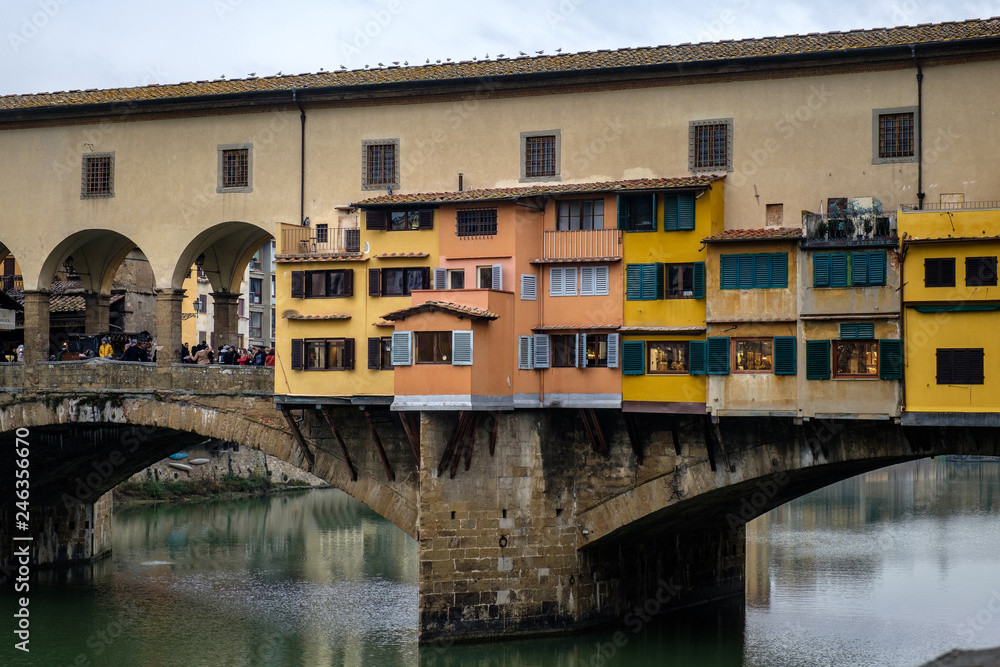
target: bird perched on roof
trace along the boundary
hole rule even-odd
[[[538,50],[540,51],[536,51],[535,53],[540,55],[543,54],[544,50]]]
[[[255,72],[252,72],[248,74],[248,76],[253,77],[257,76]]]
[[[392,61],[393,66],[394,65],[398,65],[397,66],[399,65],[399,61]]]
[[[384,67],[383,63],[379,62],[378,65],[380,67]]]
[[[504,58],[505,56],[505,54],[501,54],[503,53],[499,54],[498,54],[497,58]]]
[[[527,54],[525,52],[521,51],[519,53],[520,56],[526,56]]]
[[[345,70],[347,69],[346,66],[345,66],[341,64],[340,67],[341,70]]]

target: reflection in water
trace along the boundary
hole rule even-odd
[[[731,599],[640,622],[624,616],[619,624],[583,635],[474,645],[417,647],[417,544],[400,531],[339,491],[325,490],[248,500],[137,508],[116,513],[113,558],[100,562],[83,576],[80,569],[43,578],[31,592],[32,653],[12,656],[9,641],[0,650],[0,664],[169,666],[178,665],[419,665],[443,667],[696,665],[710,667],[805,665],[917,665],[952,648],[1000,645],[1000,616],[988,607],[994,594],[1000,599],[999,463],[969,464],[924,460],[871,473],[824,489],[775,510],[747,526],[747,600]]]

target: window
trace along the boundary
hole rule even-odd
[[[416,209],[412,210],[392,209],[384,209],[382,210],[369,210],[365,211],[366,219],[366,229],[373,231],[389,231],[428,230],[433,229],[433,223],[434,213],[433,209]],[[360,250],[360,234],[354,230],[344,229],[345,245],[348,252]]]
[[[262,302],[263,279],[259,278],[250,278],[249,285],[249,289],[250,303],[260,305]]]
[[[955,258],[926,258],[924,262],[925,274],[925,287],[955,287]]]
[[[600,230],[604,228],[604,199],[595,200],[576,200],[559,202],[556,224],[556,231]]]
[[[917,153],[916,107],[893,109],[879,109],[873,110],[873,163],[877,164],[915,161]]]
[[[452,364],[452,331],[434,331],[432,332],[414,332],[416,347],[416,364]]]
[[[966,286],[997,286],[997,257],[970,257],[966,258]]]
[[[262,257],[261,259],[262,250],[258,250],[251,259],[249,267],[251,271],[260,272],[262,271]]]
[[[633,232],[656,232],[656,194],[642,194],[640,195],[619,195],[617,199],[618,213],[618,229]]]
[[[114,152],[108,153],[92,153],[83,155],[82,172],[81,198],[109,198],[114,196]]]
[[[984,352],[983,348],[947,349],[938,348],[937,353],[937,384],[984,384]]]
[[[381,269],[381,296],[402,296],[409,295],[412,291],[430,288],[429,279],[429,268],[423,267],[413,267],[411,268],[389,268]],[[370,271],[380,271],[377,269],[370,269]]]
[[[769,253],[768,254],[720,255],[720,289],[781,288],[787,288],[787,253]]]
[[[387,139],[385,140],[366,140],[362,142],[363,146],[362,160],[363,164],[362,185],[362,190],[399,189],[398,155],[399,139]]]
[[[353,296],[353,269],[339,269],[337,270],[298,271],[293,271],[291,275],[291,297],[296,298],[340,298]],[[251,279],[251,295],[252,297],[253,281],[259,279]]]
[[[493,236],[497,234],[497,209],[466,209],[457,211],[456,224],[456,233],[458,237],[472,237]]]
[[[561,134],[559,130],[549,130],[534,132],[521,132],[521,181],[559,180],[560,168]]]
[[[477,277],[476,287],[480,289],[487,289],[502,290],[502,265],[497,264],[491,265],[476,266],[476,279]]]
[[[329,235],[328,223],[323,223],[321,224],[317,224],[315,230],[316,240],[317,244],[324,244],[328,243]]]
[[[732,171],[732,153],[733,123],[732,119],[716,119],[712,120],[692,121],[689,125],[689,170],[694,171],[714,171],[721,170]]]
[[[550,335],[550,343],[551,367],[577,367],[577,349],[578,339],[577,335]]]
[[[839,340],[833,342],[833,377],[876,378],[879,376],[879,342],[874,340]]]
[[[240,318],[245,317],[245,301],[243,297],[239,297],[237,305],[237,313]],[[197,306],[195,309],[197,310]]]
[[[609,334],[581,334],[584,343],[580,346],[585,350],[585,358],[580,365],[587,367],[608,367],[609,347]],[[612,339],[617,347],[617,334],[612,334]]]
[[[354,368],[354,338],[335,338],[333,339],[291,339],[291,370],[349,370]]]
[[[275,290],[276,282],[276,277],[273,273],[270,277],[270,302],[272,306],[276,304],[276,288]]]
[[[669,264],[665,265],[667,285],[666,288],[666,298],[694,298],[694,263],[688,264]]]
[[[249,337],[258,339],[262,338],[262,320],[263,322],[262,312],[258,311],[251,311],[249,318]]]
[[[537,300],[537,276],[529,274],[521,274],[521,290],[520,294],[522,300]]]
[[[834,253],[814,254],[813,259],[813,275],[814,287],[843,287],[882,286],[886,284],[886,256],[884,252],[855,252],[853,253]]]
[[[518,336],[518,368],[523,370],[556,367],[571,367],[618,368],[618,354],[619,334],[594,334],[580,333],[559,335],[537,334],[530,336]],[[641,372],[642,360],[639,364]]]
[[[733,339],[733,368],[735,373],[745,372],[750,373],[769,373],[773,371],[773,339]]]
[[[580,268],[580,296],[603,296],[609,294],[609,267],[605,266],[585,266]]]
[[[392,370],[393,366],[392,361],[392,341],[391,337],[370,337],[368,340],[368,369],[373,370]]]
[[[452,269],[447,271],[447,278],[449,289],[464,289],[465,281],[464,277],[465,275],[464,269]]]
[[[549,296],[557,297],[566,296],[576,296],[578,293],[578,286],[577,279],[578,271],[577,267],[550,267]]]
[[[684,193],[680,194],[664,194],[664,231],[683,231],[695,229],[695,195],[691,193]]]
[[[626,300],[655,300],[664,298],[665,270],[665,265],[661,263],[645,263],[643,264],[627,264],[626,269]]]
[[[647,343],[648,348],[648,364],[647,368],[649,374],[687,374],[689,370],[689,345],[687,341],[679,342],[661,342],[651,341]]]
[[[242,144],[227,144],[219,145],[217,149],[218,170],[217,193],[247,193],[252,192],[252,144],[244,143]]]

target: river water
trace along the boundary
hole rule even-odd
[[[747,526],[747,600],[732,600],[661,616],[634,633],[634,623],[577,636],[442,648],[417,646],[417,544],[392,525],[337,490],[322,490],[284,494],[265,498],[119,510],[114,517],[114,555],[92,567],[42,575],[31,591],[31,654],[14,651],[8,629],[1,665],[202,666],[339,665],[532,666],[579,667],[595,665],[800,666],[918,665],[950,649],[1000,646],[1000,463],[959,463],[925,460],[876,471],[832,486],[778,508]],[[619,629],[627,635],[624,647],[611,642]]]

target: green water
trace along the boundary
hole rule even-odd
[[[9,612],[0,665],[224,666],[262,665],[587,666],[599,665],[798,666],[918,665],[952,648],[1000,646],[1000,464],[923,461],[889,468],[837,484],[775,510],[747,526],[747,598],[686,610],[641,624],[625,623],[581,636],[457,646],[417,647],[417,544],[396,528],[339,491],[323,490],[248,500],[136,508],[115,514],[113,556],[92,567],[42,575],[31,590],[31,654],[13,651],[13,620]],[[5,610],[12,609],[10,588],[5,590]]]

